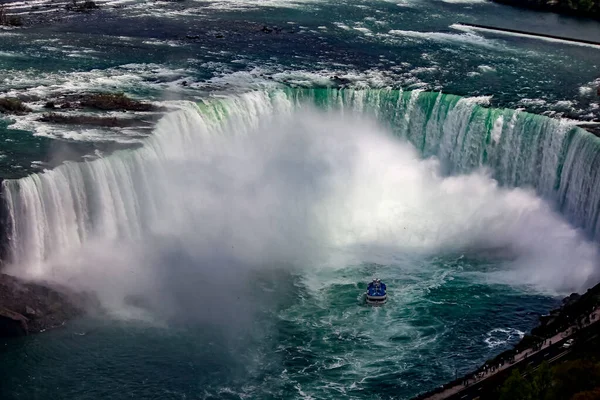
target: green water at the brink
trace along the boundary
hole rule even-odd
[[[520,106],[540,114],[597,117],[597,99],[593,88],[600,62],[599,49],[494,34],[466,33],[450,27],[457,22],[475,22],[590,39],[600,36],[599,23],[513,9],[486,2],[453,3],[435,0],[377,1],[285,1],[264,3],[247,1],[178,3],[157,5],[128,3],[122,10],[107,6],[99,13],[69,18],[53,26],[40,25],[27,30],[0,31],[0,92],[27,97],[38,116],[46,98],[92,90],[123,91],[140,99],[165,101],[174,106],[179,98],[201,103],[204,113],[226,112],[232,95],[256,90],[272,97],[282,90],[289,99],[347,113],[363,112],[374,116],[400,140],[408,140],[424,157],[437,156],[448,175],[463,174],[485,165],[502,186],[531,187],[576,227],[583,228],[589,237],[598,237],[597,140],[584,132],[543,116],[513,111]],[[409,398],[467,372],[513,344],[537,323],[538,317],[559,303],[555,292],[499,283],[495,278],[511,260],[493,255],[464,252],[421,257],[399,254],[398,259],[383,266],[366,262],[327,270],[277,269],[258,272],[227,303],[187,303],[174,319],[124,317],[84,318],[38,336],[0,341],[0,399],[268,399]],[[97,131],[82,127],[52,127],[35,123],[31,117],[16,118],[17,124],[0,123],[0,169],[2,178],[20,178],[40,170],[38,160],[54,167],[62,161],[139,142],[137,135],[118,130]],[[391,301],[383,308],[368,308],[361,301],[366,282],[376,275],[387,283]],[[492,96],[490,108],[461,100],[470,96]],[[258,32],[262,25],[281,25],[287,33],[269,35]],[[16,195],[19,187],[48,188],[31,180],[12,183]],[[46,246],[64,232],[49,223]],[[343,92],[323,88],[340,84],[333,76],[342,76]],[[411,102],[411,89],[428,89]],[[50,211],[38,220],[58,221]],[[199,291],[206,282],[192,282]],[[437,90],[458,95],[439,96]],[[384,87],[404,90],[369,90]],[[34,254],[24,247],[19,254]],[[199,40],[184,37],[199,34]]]

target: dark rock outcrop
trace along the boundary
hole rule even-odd
[[[562,300],[562,305],[563,307],[570,306],[574,305],[581,297],[582,296],[576,293],[572,293],[572,294],[566,297]]]
[[[56,113],[48,113],[43,115],[38,120],[42,122],[70,125],[87,125],[103,127],[125,127],[148,126],[152,124],[138,119],[127,118],[105,117],[101,117],[89,115],[67,115]]]
[[[15,98],[8,98],[0,98],[0,113],[13,114],[21,115],[32,111],[19,99]]]
[[[133,99],[122,93],[114,93],[107,92],[103,93],[71,94],[66,94],[54,99],[47,99],[44,108],[49,109],[60,109],[64,110],[79,109],[86,109],[100,111],[121,111],[154,112],[167,111],[167,109],[153,104]]]
[[[564,14],[590,18],[600,19],[600,3],[596,0],[491,0],[495,2],[517,7],[534,9],[544,11],[549,11]]]
[[[99,308],[94,297],[88,294],[76,293],[65,288],[47,284],[27,282],[5,274],[0,274],[0,337],[7,337],[18,336],[41,332],[64,325],[66,321],[81,315],[86,311]]]
[[[9,26],[20,26],[24,25],[22,20],[19,16],[11,15],[7,13],[4,5],[0,5],[0,25]]]
[[[28,319],[22,315],[16,312],[0,307],[0,337],[5,337],[22,336],[28,334]]]
[[[598,137],[600,137],[600,125],[594,125],[584,124],[580,124],[582,125],[577,125],[581,128],[586,130],[594,135]]]
[[[65,8],[66,9],[70,11],[81,12],[88,12],[100,8],[95,2],[91,0],[87,0],[82,3],[77,3],[77,1],[73,0],[73,3],[71,4],[66,5]]]
[[[336,75],[334,75],[332,79],[332,80],[336,85],[340,86],[347,85],[351,83],[351,80],[343,77],[340,77]]]
[[[134,100],[121,93],[100,93],[96,94],[85,95],[80,101],[81,107],[105,111],[158,111],[161,109],[151,104]]]

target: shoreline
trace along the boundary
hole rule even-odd
[[[83,315],[94,309],[98,309],[99,305],[94,296],[88,293],[77,293],[66,288],[45,282],[34,282],[21,279],[4,273],[0,273],[0,338],[19,337],[43,332],[63,326],[70,320]]]
[[[511,34],[543,39],[552,39],[556,41],[568,42],[569,43],[582,44],[600,47],[600,41],[596,41],[583,39],[578,39],[555,35],[534,32],[493,26],[463,22],[459,22],[458,25],[464,27],[478,30]]]
[[[476,390],[479,395],[483,389],[488,392],[500,386],[512,370],[525,366],[524,361],[530,360],[527,367],[536,361],[541,362],[545,361],[554,362],[568,353],[567,349],[550,360],[544,360],[540,355],[546,356],[562,349],[562,343],[571,338],[576,338],[580,332],[594,329],[598,330],[600,317],[600,282],[581,295],[574,293],[563,299],[562,305],[539,318],[539,324],[535,327],[510,349],[503,352],[491,359],[475,370],[458,378],[412,398],[412,400],[438,400],[460,398],[468,398],[467,395],[462,396],[463,392],[474,391],[470,387],[479,386]]]
[[[551,12],[556,14],[588,19],[600,20],[600,5],[597,4],[589,10],[575,8],[571,5],[563,5],[558,1],[542,0],[543,4],[535,0],[491,0],[492,2],[517,8],[534,10],[544,12]]]

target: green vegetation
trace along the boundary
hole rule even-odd
[[[510,376],[496,384],[496,394],[488,396],[490,400],[588,400],[600,400],[600,327],[593,325],[582,331],[569,353],[564,355],[551,366],[545,362],[541,364],[534,370],[529,369],[524,371],[514,370]]]
[[[525,7],[545,10],[594,18],[600,18],[600,0],[493,0],[497,2],[521,7]]]
[[[0,98],[0,113],[13,114],[24,114],[32,111],[19,99],[15,98]]]
[[[14,16],[8,15],[4,6],[0,6],[0,25],[9,26],[22,26],[23,22],[21,18],[17,16]]]
[[[581,392],[573,396],[572,400],[595,400],[600,399],[600,389],[596,389],[589,391]]]
[[[500,396],[500,400],[533,400],[533,390],[532,386],[521,374],[518,370],[514,370],[510,377],[506,381],[500,390],[501,394]]]
[[[551,368],[544,362],[537,370],[526,372],[525,377],[516,369],[500,388],[499,400],[575,400],[600,399],[600,362],[590,360],[580,359],[565,362]]]

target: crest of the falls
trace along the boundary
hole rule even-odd
[[[395,253],[415,254],[497,249],[510,253],[510,280],[561,290],[582,289],[596,275],[597,249],[584,235],[561,219],[554,206],[575,226],[596,237],[600,190],[597,185],[598,139],[564,122],[517,111],[482,107],[482,100],[420,91],[290,89],[252,92],[213,99],[190,105],[163,118],[141,150],[121,151],[91,162],[65,164],[51,171],[3,182],[9,220],[10,256],[16,270],[33,276],[76,275],[72,265],[85,270],[86,245],[96,243],[126,243],[138,253],[157,251],[159,238],[177,239],[183,250],[197,255],[205,249],[251,265],[275,262],[306,264],[326,262],[331,252],[362,261],[390,257]],[[72,263],[76,253],[85,260]],[[532,187],[535,192],[511,187]]]

